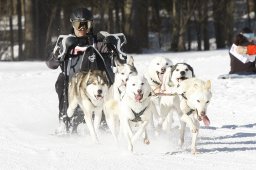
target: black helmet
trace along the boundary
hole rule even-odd
[[[93,16],[91,12],[92,11],[87,10],[89,9],[83,8],[78,8],[74,10],[73,10],[70,16],[70,20],[71,22],[76,21],[80,21],[80,22],[84,21],[93,20]]]

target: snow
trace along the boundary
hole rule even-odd
[[[42,170],[95,169],[124,169],[153,169],[173,169],[177,170],[182,169],[214,169],[251,170],[256,168],[256,107],[255,103],[256,89],[256,79],[251,78],[235,79],[217,79],[218,75],[228,73],[229,69],[229,61],[228,50],[215,50],[217,51],[200,52],[166,53],[133,55],[139,72],[144,72],[151,59],[156,56],[164,56],[170,58],[174,63],[181,62],[186,62],[192,66],[197,77],[204,80],[211,79],[213,96],[208,109],[208,116],[211,121],[210,127],[201,126],[197,146],[199,153],[195,155],[190,155],[191,136],[187,128],[185,138],[185,145],[181,150],[178,146],[178,127],[174,125],[171,136],[162,135],[156,136],[150,132],[151,144],[146,146],[139,140],[134,147],[135,153],[128,153],[125,140],[121,139],[119,143],[115,143],[113,138],[108,130],[102,132],[100,136],[100,144],[93,143],[85,126],[80,126],[78,135],[58,136],[53,133],[58,125],[58,102],[54,87],[54,85],[60,70],[49,70],[44,62],[0,62],[0,94],[1,98],[0,107],[0,169],[7,170],[11,169],[30,170],[38,169]]]

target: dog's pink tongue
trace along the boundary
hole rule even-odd
[[[143,97],[143,95],[141,94],[136,94],[135,96],[135,100],[138,101],[140,101]]]
[[[208,117],[205,115],[206,116],[201,116],[201,120],[202,119],[205,126],[209,126],[210,125],[210,121]]]

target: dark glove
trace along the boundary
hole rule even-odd
[[[57,59],[61,61],[65,60],[66,54],[70,52],[69,51],[75,47],[78,43],[77,37],[76,37],[72,35],[65,36],[61,35],[61,37],[60,35],[57,41],[57,43],[54,49],[54,55],[58,54],[57,57]]]
[[[65,44],[67,49],[69,50],[75,47],[76,45],[77,47],[78,41],[77,37],[73,36],[70,36],[66,38]]]

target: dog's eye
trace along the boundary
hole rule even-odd
[[[176,71],[179,71],[179,69],[176,69]]]
[[[132,84],[132,86],[135,86],[135,84]]]
[[[185,69],[186,73],[188,70],[189,69]]]
[[[210,101],[205,102],[208,104],[209,102]]]
[[[132,72],[128,73],[131,74],[132,74]]]
[[[166,63],[167,67],[169,64],[170,63]]]
[[[200,103],[200,100],[197,100],[198,103]]]
[[[157,65],[160,65],[158,62]]]
[[[123,75],[124,75],[124,73],[120,73]]]
[[[144,83],[141,83],[141,85],[144,85]]]

